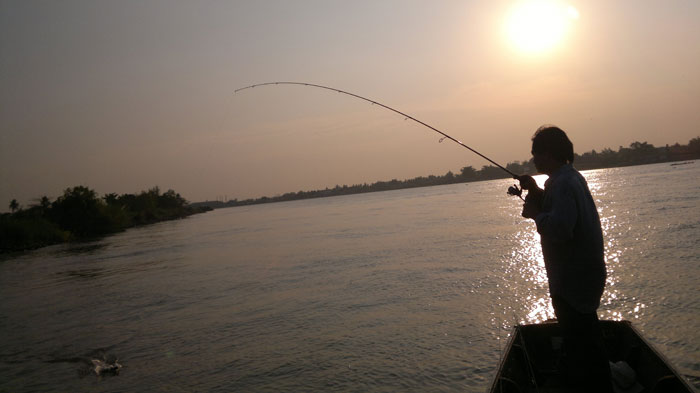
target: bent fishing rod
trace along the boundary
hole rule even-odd
[[[483,158],[509,174],[514,180],[520,177],[476,150],[467,145],[444,132],[418,119],[403,112],[374,100],[350,92],[318,84],[299,82],[279,81],[277,82],[269,82],[256,84],[239,88],[234,90],[234,94],[246,89],[250,89],[262,86],[279,85],[295,85],[318,88],[332,91],[343,94],[366,101],[401,115],[407,120],[411,120],[430,129],[443,136],[440,140],[448,139],[467,149]],[[508,193],[511,195],[515,195],[519,196],[517,187],[510,187]]]

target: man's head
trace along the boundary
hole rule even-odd
[[[557,127],[552,125],[545,125],[538,128],[532,138],[532,153],[534,163],[538,172],[546,174],[551,174],[563,165],[574,162],[574,156],[573,145],[564,131]]]

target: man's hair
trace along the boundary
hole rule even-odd
[[[544,125],[539,127],[532,138],[532,152],[539,154],[548,154],[560,161],[566,163],[573,163],[574,157],[573,145],[567,136],[565,132],[558,127],[551,125]]]

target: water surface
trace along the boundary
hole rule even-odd
[[[409,392],[486,391],[512,324],[540,321],[553,317],[535,224],[520,217],[520,200],[505,195],[509,180],[482,182],[223,209],[185,219],[134,229],[95,242],[51,247],[0,260],[0,391],[16,392],[117,391],[268,391]],[[696,164],[677,166],[662,164],[585,172],[601,215],[604,230],[609,278],[600,313],[603,318],[628,319],[686,376],[700,376],[699,240],[700,236],[700,166]],[[118,356],[124,367],[118,377],[81,376],[76,363],[62,360],[88,356],[101,350]]]

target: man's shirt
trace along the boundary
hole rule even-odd
[[[598,213],[586,181],[580,173],[570,164],[566,164],[553,173],[545,183],[542,205],[542,212],[535,217],[537,229],[541,236],[542,249],[549,282],[551,296],[560,296],[568,303],[580,312],[594,312],[599,306],[605,283],[606,274],[602,231]]]

